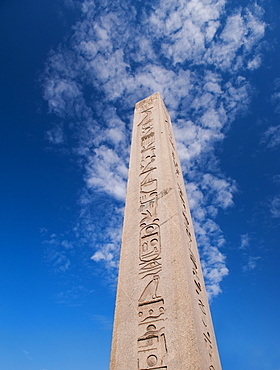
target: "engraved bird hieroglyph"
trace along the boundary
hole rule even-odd
[[[141,303],[146,301],[148,302],[160,297],[161,296],[157,296],[157,292],[159,280],[159,275],[154,275],[153,278],[148,284],[145,288],[139,299],[139,303]]]

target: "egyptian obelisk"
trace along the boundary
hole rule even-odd
[[[170,117],[159,93],[155,94],[137,103],[135,109],[123,233],[111,355],[110,370],[220,370],[221,367],[197,247],[181,169],[175,143]]]

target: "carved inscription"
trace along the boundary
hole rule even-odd
[[[212,335],[210,331],[209,318],[208,312],[202,298],[205,294],[203,286],[201,282],[202,276],[195,255],[193,251],[192,234],[188,213],[188,209],[184,194],[181,187],[184,183],[182,175],[180,176],[178,161],[176,157],[176,151],[173,136],[170,120],[168,115],[166,111],[166,117],[165,121],[167,125],[168,134],[169,142],[171,146],[172,160],[174,172],[177,178],[177,188],[179,197],[181,204],[181,209],[182,217],[186,234],[188,239],[189,255],[191,261],[193,281],[193,289],[195,290],[197,298],[197,304],[199,308],[201,315],[201,334],[203,338],[207,351],[209,358],[209,370],[215,370],[213,363],[214,359],[213,342]]]
[[[140,148],[139,185],[139,267],[138,272],[140,288],[138,302],[138,336],[137,340],[138,352],[138,370],[170,370],[167,363],[168,348],[166,343],[165,298],[161,289],[162,259],[161,224],[158,213],[158,204],[160,199],[169,193],[172,189],[159,189],[158,174],[158,156],[156,131],[154,126],[153,105],[158,98],[157,94],[139,103],[137,108],[140,113],[140,118],[137,125]],[[164,105],[163,106],[166,118],[165,120],[171,156],[171,163],[174,172],[176,185],[175,190],[181,203],[180,216],[184,227],[190,261],[193,294],[196,298],[197,309],[200,317],[201,337],[205,344],[209,361],[205,366],[210,370],[214,370],[214,335],[211,325],[202,274],[195,245],[189,210],[183,189],[184,181],[181,172],[169,116]]]
[[[153,275],[155,276],[162,270],[160,258],[159,258],[151,261],[149,261],[145,263],[140,263],[140,269],[139,274],[142,275],[141,278],[142,279],[146,278],[149,275]]]
[[[161,317],[164,313],[164,301],[161,297],[159,299],[146,303],[139,304],[139,310],[138,315],[140,319],[140,323],[152,323],[154,320],[158,320],[163,318]]]
[[[175,170],[175,173],[178,179],[180,173],[179,168],[179,166],[175,156],[175,153],[176,152],[172,151],[172,157]]]
[[[141,205],[139,209],[139,211],[142,211],[149,207],[153,207],[153,203],[157,200],[163,197],[169,193],[172,189],[172,188],[162,190],[159,194],[153,194],[153,198],[148,201],[146,200],[146,196],[144,199],[142,194],[141,196],[140,194],[140,199]],[[143,200],[143,204],[142,202]]]
[[[139,330],[138,341],[138,370],[167,370],[167,352],[165,328],[164,322],[165,316],[164,298],[160,294],[160,275],[162,270],[161,251],[160,224],[157,212],[158,200],[167,194],[171,189],[164,190],[159,193],[158,189],[157,168],[156,162],[157,154],[155,143],[155,132],[152,112],[153,110],[153,99],[145,99],[139,107],[141,114],[141,119],[138,125],[140,136],[140,144],[141,148],[140,155],[139,182],[139,200],[141,217],[139,224],[139,279],[142,289],[138,301],[138,326]]]
[[[153,300],[159,297],[158,295],[157,297],[157,292],[159,280],[159,275],[154,275],[152,279],[145,288],[141,295],[139,299],[139,303],[148,302]]]

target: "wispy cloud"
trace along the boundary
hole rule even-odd
[[[24,355],[28,360],[32,360],[32,358],[29,351],[28,351],[24,349],[23,348],[22,352]]]
[[[68,289],[65,285],[63,290],[57,293],[55,298],[57,303],[67,306],[72,307],[81,306],[84,302],[90,296],[93,291],[88,289],[83,285],[73,285],[69,288]]]
[[[107,317],[103,315],[92,315],[91,318],[92,320],[97,322],[101,327],[107,330],[111,330],[112,326],[112,320]]]
[[[279,195],[272,197],[272,198],[270,202],[270,211],[273,218],[279,218],[280,216],[280,196]]]
[[[280,78],[277,78],[274,82],[274,93],[272,95],[271,99],[275,109],[275,112],[279,114],[280,112]]]
[[[260,143],[268,149],[273,150],[277,149],[279,147],[280,143],[280,125],[276,125],[274,124],[267,128],[262,134],[260,141]],[[274,92],[271,96],[271,101],[274,108],[275,113],[280,114],[280,78],[278,78],[274,81],[274,85],[273,88]]]
[[[239,248],[242,252],[241,267],[242,271],[247,273],[251,272],[256,269],[261,258],[260,256],[256,256],[257,250],[259,250],[259,247],[255,239],[254,234],[246,233],[241,235],[240,236],[240,243]]]
[[[280,144],[280,125],[275,125],[277,126],[272,126],[267,129],[263,134],[261,139],[261,143],[265,145],[267,149],[272,149],[270,150],[276,149]]]
[[[64,144],[66,138],[61,125],[56,125],[56,126],[51,129],[52,130],[47,131],[46,135],[47,139],[51,144],[56,144],[54,145],[60,144]]]
[[[73,248],[72,244],[69,241],[61,239],[60,237],[55,234],[51,234],[48,239],[43,240],[43,244],[45,247],[45,257],[48,263],[52,265],[55,272],[59,273],[60,272],[64,272],[69,269],[71,263],[69,259],[70,252]]]
[[[245,250],[243,249],[248,249],[250,245],[250,237],[248,233],[241,235],[241,239],[240,246],[239,248]]]
[[[75,141],[74,152],[84,172],[85,187],[80,200],[81,212],[76,228],[77,235],[81,233],[92,249],[92,260],[97,263],[102,261],[109,269],[116,268],[120,241],[120,228],[125,192],[131,130],[132,110],[135,102],[157,91],[161,93],[172,117],[183,170],[187,177],[187,188],[203,259],[203,263],[209,294],[213,297],[221,291],[220,282],[228,273],[224,256],[219,249],[226,243],[215,218],[218,212],[234,205],[233,197],[237,188],[235,182],[222,173],[215,152],[216,144],[222,141],[226,132],[238,114],[247,110],[251,96],[251,86],[246,76],[254,69],[258,68],[262,60],[261,43],[265,30],[261,7],[256,4],[245,7],[239,7],[228,13],[225,0],[160,1],[136,3],[115,0],[113,5],[105,0],[102,4],[91,0],[81,1],[81,19],[74,25],[72,39],[50,52],[44,75],[44,96],[48,103],[49,111],[60,117]],[[93,200],[96,192],[106,195],[108,204],[114,205],[104,210],[98,222],[102,230],[93,221]],[[61,125],[49,131],[48,136],[51,143],[67,145],[66,134]],[[113,221],[108,221],[112,216],[112,207],[116,215]],[[111,233],[117,229],[117,236]],[[61,266],[68,266],[65,260]]]
[[[258,260],[262,259],[261,258],[260,256],[249,256],[247,262],[243,267],[243,271],[246,272],[251,271],[255,269],[256,269]]]

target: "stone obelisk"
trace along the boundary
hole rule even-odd
[[[169,115],[158,92],[136,104],[135,109],[130,162],[125,212],[113,335],[110,370],[220,370],[221,367],[198,252],[182,174]]]

